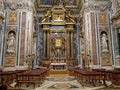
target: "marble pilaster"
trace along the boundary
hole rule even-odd
[[[2,64],[2,58],[3,52],[2,54],[3,47],[2,49],[3,43],[3,21],[4,17],[3,14],[0,14],[0,67]]]

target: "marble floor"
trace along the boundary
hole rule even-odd
[[[33,86],[31,85],[27,87],[25,87],[27,86],[23,84],[21,87],[21,90],[96,90],[102,88],[106,87],[104,85],[100,85],[96,86],[98,85],[95,86],[87,84],[89,85],[85,84],[87,85],[83,86],[73,77],[71,76],[50,76],[48,77],[47,77],[45,81],[44,81],[40,86],[39,88],[37,84],[34,89],[33,88]],[[112,83],[108,82],[107,81],[107,85],[110,85]],[[12,84],[10,85],[14,87],[14,84]]]

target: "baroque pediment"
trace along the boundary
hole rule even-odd
[[[64,5],[59,5],[58,7],[57,5],[53,7],[51,11],[55,12],[59,11],[57,12],[65,12],[67,10],[62,6]]]
[[[46,9],[44,12],[44,15],[41,21],[42,24],[52,24],[58,25],[61,24],[59,25],[63,24],[61,25],[65,24],[69,24],[67,23],[72,24],[76,23],[75,22],[75,17],[73,15],[71,10],[67,9],[64,9],[66,8],[62,5],[57,5],[59,6],[54,6],[50,9]]]

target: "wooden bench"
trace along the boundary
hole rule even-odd
[[[111,71],[111,75],[112,73],[111,77],[111,81],[113,86],[119,84],[120,84],[120,71]]]
[[[20,90],[20,88],[22,83],[25,83],[29,85],[29,84],[33,84],[33,88],[35,88],[35,84],[38,83],[40,85],[45,79],[47,75],[48,71],[48,69],[39,69],[41,70],[37,69],[35,70],[30,70],[30,71],[18,74],[17,75],[17,84]]]
[[[94,71],[105,73],[107,78],[107,80],[111,81],[113,86],[114,85],[115,85],[120,82],[120,68],[116,68],[113,70],[96,70]]]
[[[83,86],[84,86],[84,82],[88,82],[92,84],[94,86],[96,85],[94,84],[98,81],[101,82],[99,81],[103,81],[103,85],[107,86],[106,85],[105,81],[106,79],[106,75],[104,73],[100,73],[92,71],[82,70],[77,70],[75,71],[76,75],[75,73],[77,79],[82,85]]]
[[[0,84],[2,85],[7,84],[8,85],[12,83],[13,81],[17,79],[17,73],[21,73],[25,71],[23,70],[16,70],[18,71],[14,70],[16,71],[4,71],[0,72]]]

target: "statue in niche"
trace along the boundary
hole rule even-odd
[[[7,47],[7,52],[10,53],[14,53],[15,51],[15,36],[13,32],[11,32],[11,34],[10,32],[8,36]]]
[[[104,32],[102,35],[101,41],[102,39],[102,51],[108,51],[108,46],[107,39],[108,41],[107,36]]]

